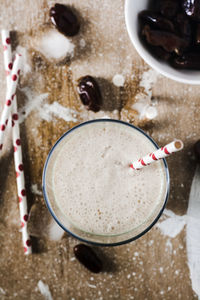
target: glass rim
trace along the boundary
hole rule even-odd
[[[166,192],[165,199],[161,208],[158,214],[150,225],[145,229],[134,237],[118,242],[108,243],[104,243],[92,241],[83,238],[79,236],[72,232],[68,229],[61,223],[51,207],[48,198],[46,191],[46,173],[49,161],[55,149],[64,138],[73,131],[81,127],[92,123],[105,122],[116,123],[125,125],[130,127],[138,131],[148,138],[154,146],[158,149],[160,148],[154,140],[146,133],[138,127],[132,124],[119,120],[103,118],[101,119],[90,120],[79,124],[73,127],[64,133],[54,144],[49,152],[44,165],[42,177],[42,188],[45,202],[48,209],[54,219],[59,226],[66,232],[75,238],[81,241],[92,245],[99,246],[119,246],[133,241],[141,237],[151,229],[157,222],[161,216],[165,207],[169,197],[170,185],[170,179],[168,166],[165,158],[162,159],[164,166],[165,173],[166,177]],[[123,233],[117,236],[122,236],[126,234]],[[90,235],[96,235],[95,233],[93,234]]]

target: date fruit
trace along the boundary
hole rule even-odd
[[[73,36],[77,34],[79,32],[80,26],[77,16],[74,13],[70,8],[62,4],[60,4],[56,3],[55,6],[50,9],[50,17],[52,22],[58,30],[62,33],[67,36]]]
[[[190,52],[185,54],[180,57],[175,58],[173,62],[172,63],[173,66],[178,69],[185,69],[196,70],[200,70],[200,51],[198,52]]]
[[[198,0],[183,0],[183,7],[184,11],[186,14],[188,16],[197,21],[200,21],[200,1]]]
[[[197,45],[200,45],[200,22],[197,26],[196,33],[196,37],[195,41]]]
[[[173,24],[171,21],[159,14],[158,13],[147,10],[145,10],[139,13],[139,18],[144,22],[147,24],[151,25],[156,29],[160,29],[166,31],[175,32],[175,29]]]
[[[200,70],[200,0],[152,0],[152,5],[151,9],[141,11],[138,16],[141,28],[141,35],[149,51],[157,58],[168,62],[173,67],[177,69],[196,70]]]
[[[159,2],[158,6],[159,8],[160,13],[164,16],[168,18],[170,18],[174,17],[177,13],[179,9],[179,2],[176,0],[158,0]]]
[[[151,45],[155,46],[159,46],[161,47],[166,51],[171,53],[173,52],[179,54],[180,54],[188,47],[188,43],[187,41],[172,33],[165,31],[156,30],[152,30],[148,25],[146,25],[143,30],[143,34],[146,38],[147,42]]]
[[[179,32],[181,36],[182,37],[188,39],[190,42],[192,38],[192,29],[190,21],[187,16],[182,13],[179,13],[176,17],[176,21]]]
[[[102,103],[102,98],[101,94],[100,89],[97,82],[96,81],[93,77],[88,75],[89,76],[82,77],[78,80],[78,84],[77,89],[78,93],[83,104],[84,105],[85,105],[88,110],[93,110],[91,111],[97,112],[100,110]]]
[[[98,273],[102,271],[102,265],[103,267],[101,260],[97,257],[96,253],[92,250],[92,248],[83,244],[79,244],[74,247],[74,254],[78,261],[82,264],[89,270],[94,273]]]
[[[164,48],[158,47],[154,47],[152,46],[151,48],[153,53],[159,58],[165,60],[163,61],[168,61],[170,59],[171,55],[171,54],[163,49]]]
[[[194,148],[194,152],[197,160],[200,164],[200,140],[199,140],[195,143]]]

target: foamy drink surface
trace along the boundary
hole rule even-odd
[[[146,222],[148,227],[152,222],[151,217],[158,207],[164,203],[166,191],[166,176],[163,162],[159,161],[140,170],[133,170],[129,167],[131,162],[155,150],[155,147],[149,139],[136,129],[119,123],[107,122],[95,122],[78,128],[65,136],[53,166],[52,184],[55,200],[57,205],[68,220],[75,226],[83,231],[95,234],[106,235],[122,234],[135,228]]]

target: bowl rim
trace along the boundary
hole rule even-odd
[[[146,63],[159,73],[164,76],[168,78],[181,83],[195,85],[199,85],[200,83],[200,77],[199,75],[199,79],[187,79],[179,77],[166,71],[161,69],[158,65],[153,62],[152,58],[153,58],[151,54],[147,51],[140,41],[138,37],[137,38],[131,28],[132,28],[131,23],[130,25],[129,10],[129,5],[132,0],[125,0],[124,12],[125,16],[125,22],[129,37],[133,45],[138,53]]]

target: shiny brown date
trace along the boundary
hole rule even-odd
[[[145,10],[139,13],[139,15],[140,20],[141,20],[147,24],[152,25],[154,28],[163,30],[173,32],[175,32],[175,29],[173,24],[171,21],[159,14],[158,13],[147,10]]]
[[[198,162],[200,163],[200,140],[199,140],[195,143],[194,148],[194,150],[195,156]]]
[[[161,14],[166,17],[169,18],[170,18],[174,17],[177,13],[179,9],[179,1],[175,0],[158,0],[158,8]]]
[[[192,38],[192,29],[191,24],[189,19],[185,14],[181,13],[180,13],[176,15],[175,21],[176,23],[178,28],[177,28],[179,32],[181,37],[188,39],[190,42]]]
[[[89,270],[94,273],[98,273],[102,271],[102,264],[101,260],[97,257],[96,253],[92,250],[92,248],[83,244],[79,244],[74,247],[74,254],[78,261],[82,264]]]
[[[152,45],[151,50],[155,56],[156,56],[161,59],[165,61],[168,61],[170,59],[171,55],[171,54],[163,49],[164,48],[158,47],[153,47]]]
[[[187,15],[188,16],[197,21],[200,21],[200,1],[198,0],[185,0],[181,1],[183,2],[183,7],[184,11]]]
[[[97,112],[100,110],[102,103],[102,98],[101,94],[100,89],[97,82],[96,81],[93,77],[88,75],[89,76],[82,77],[78,80],[78,84],[77,89],[78,93],[83,104],[84,105],[85,105],[88,110],[93,110],[91,111]]]
[[[143,30],[143,32],[142,32],[146,39],[149,44],[154,46],[158,46],[162,47],[165,51],[172,53],[174,52],[175,53],[180,54],[188,47],[188,43],[187,41],[172,33],[165,31],[156,30],[152,30],[148,25],[146,25]]]
[[[197,45],[200,45],[200,22],[198,25],[197,23],[196,36],[195,41]]]
[[[141,35],[149,51],[157,58],[169,62],[175,69],[200,70],[200,0],[157,0],[158,1],[153,0],[151,9],[145,10],[140,12],[138,17],[139,17],[141,28]]]
[[[198,52],[191,52],[187,53],[180,57],[175,58],[173,62],[172,63],[173,66],[178,69],[185,69],[196,70],[200,70],[200,51]]]
[[[73,36],[77,34],[79,32],[80,26],[77,16],[74,13],[70,8],[62,4],[60,4],[56,3],[55,6],[50,9],[50,17],[52,22],[58,30],[62,33],[67,36]]]

